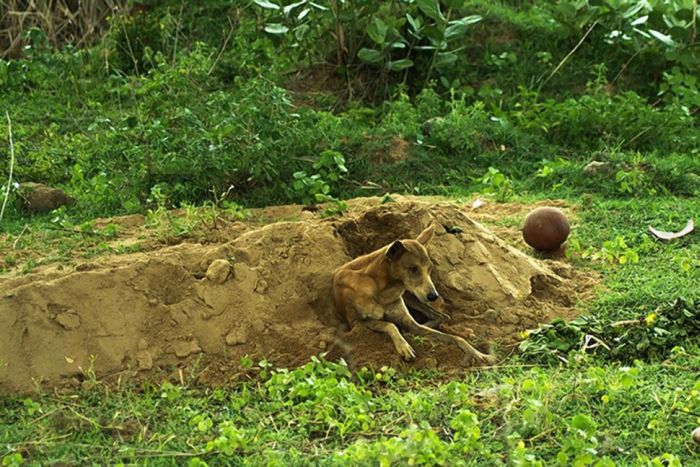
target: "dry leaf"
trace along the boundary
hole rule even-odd
[[[694,223],[693,219],[689,219],[685,227],[681,230],[677,232],[670,232],[660,231],[649,226],[649,230],[653,236],[661,240],[665,240],[666,241],[684,237],[694,231]]]

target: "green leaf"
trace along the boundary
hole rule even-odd
[[[382,62],[384,58],[384,54],[381,51],[373,49],[363,48],[359,50],[357,56],[364,62],[376,64]]]
[[[420,17],[415,18],[409,14],[406,14],[406,19],[407,17],[408,22],[415,33],[419,33],[423,26],[422,21]]]
[[[573,417],[571,424],[575,428],[583,431],[589,435],[595,434],[596,425],[592,418],[588,415],[579,413]]]
[[[322,11],[328,11],[328,7],[326,7],[322,5],[312,2],[310,2],[310,6],[311,5],[315,8]]]
[[[683,8],[676,11],[673,16],[678,19],[683,21],[692,22],[693,16],[693,10],[690,8]]]
[[[303,39],[310,30],[311,29],[309,25],[307,24],[301,24],[301,25],[295,28],[294,31],[294,35],[297,40],[299,40]]]
[[[635,4],[624,12],[621,14],[622,18],[627,19],[628,19],[634,16],[645,7],[646,2],[640,1]]]
[[[293,3],[284,7],[282,12],[286,15],[290,15],[288,14],[294,9],[306,3],[306,0],[301,0],[301,1]]]
[[[380,18],[374,17],[371,23],[367,28],[367,32],[371,39],[376,43],[380,45],[384,44],[386,37],[388,27]]]
[[[677,46],[676,45],[675,41],[668,35],[662,33],[658,31],[651,29],[649,29],[648,33],[658,40],[666,45],[673,47]]]
[[[470,15],[462,18],[458,20],[451,21],[449,22],[444,34],[445,39],[449,40],[450,39],[461,35],[465,33],[469,25],[477,23],[481,21],[482,17],[478,15]]]
[[[289,28],[281,24],[275,23],[266,24],[264,30],[269,33],[272,34],[284,34],[289,31]]]
[[[255,3],[259,6],[266,9],[277,10],[281,8],[280,6],[274,3],[270,2],[266,0],[255,0]]]
[[[646,23],[649,18],[649,15],[645,15],[636,19],[630,23],[633,26],[637,26]]]
[[[392,71],[399,71],[408,68],[412,67],[414,64],[413,60],[407,59],[400,59],[402,60],[391,61],[387,64],[387,68]]]
[[[416,4],[421,11],[427,16],[439,22],[445,22],[445,19],[440,10],[439,6],[439,2],[436,0],[417,0]]]
[[[435,66],[439,68],[449,66],[454,64],[457,60],[457,55],[451,52],[446,53],[439,53],[435,63]]]

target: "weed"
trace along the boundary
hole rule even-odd
[[[555,362],[559,361],[568,362],[576,352],[591,352],[611,358],[626,361],[637,359],[654,359],[666,357],[674,347],[684,345],[685,341],[700,335],[700,327],[697,320],[700,315],[700,307],[693,301],[688,302],[679,299],[672,303],[663,305],[646,314],[629,319],[617,321],[589,316],[569,322],[557,320],[536,330],[526,332],[526,339],[521,343],[520,347],[526,357],[539,361]]]
[[[476,180],[482,186],[485,193],[489,193],[494,195],[497,201],[502,202],[508,200],[513,194],[512,181],[499,170],[493,167],[489,167],[488,171],[481,177]]]
[[[336,186],[342,175],[348,172],[345,166],[345,159],[339,152],[327,150],[321,153],[318,159],[313,166],[316,172],[314,175],[308,175],[306,171],[300,171],[293,174],[295,180],[293,186],[294,190],[301,198],[303,203],[307,205],[314,205],[318,203],[328,203],[323,214],[327,216],[342,214],[347,208],[347,204],[333,196],[331,192],[332,187]]]

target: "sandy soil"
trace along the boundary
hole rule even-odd
[[[352,367],[390,365],[402,368],[434,368],[458,372],[467,364],[458,348],[429,340],[407,337],[416,350],[418,359],[409,363],[401,361],[387,337],[357,326],[349,332],[336,331],[338,322],[330,294],[332,270],[353,258],[401,238],[412,238],[432,222],[439,228],[428,250],[435,264],[433,278],[452,318],[446,327],[479,343],[495,343],[502,353],[519,338],[520,332],[557,317],[571,318],[578,312],[575,304],[590,297],[597,281],[590,273],[578,271],[564,261],[540,260],[511,245],[517,241],[517,230],[500,227],[492,231],[476,220],[523,215],[533,206],[511,205],[472,206],[438,199],[394,196],[395,202],[381,203],[379,198],[354,199],[343,216],[324,219],[297,206],[274,207],[256,211],[251,221],[214,224],[201,243],[186,242],[174,245],[150,243],[146,252],[106,257],[71,267],[46,267],[28,275],[8,275],[0,280],[0,393],[29,391],[38,386],[53,387],[79,385],[90,371],[104,379],[182,378],[204,384],[225,384],[241,375],[240,357],[265,358],[276,366],[290,367],[305,363],[313,355],[328,351],[328,358],[345,358]],[[116,241],[129,243],[142,234],[143,218],[135,216],[108,221],[125,226]]]

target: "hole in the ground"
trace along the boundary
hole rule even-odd
[[[336,230],[343,241],[348,255],[354,258],[366,254],[384,246],[398,239],[413,238],[433,221],[427,208],[417,206],[413,209],[401,212],[387,205],[368,211],[360,217],[345,222],[339,225]]]

